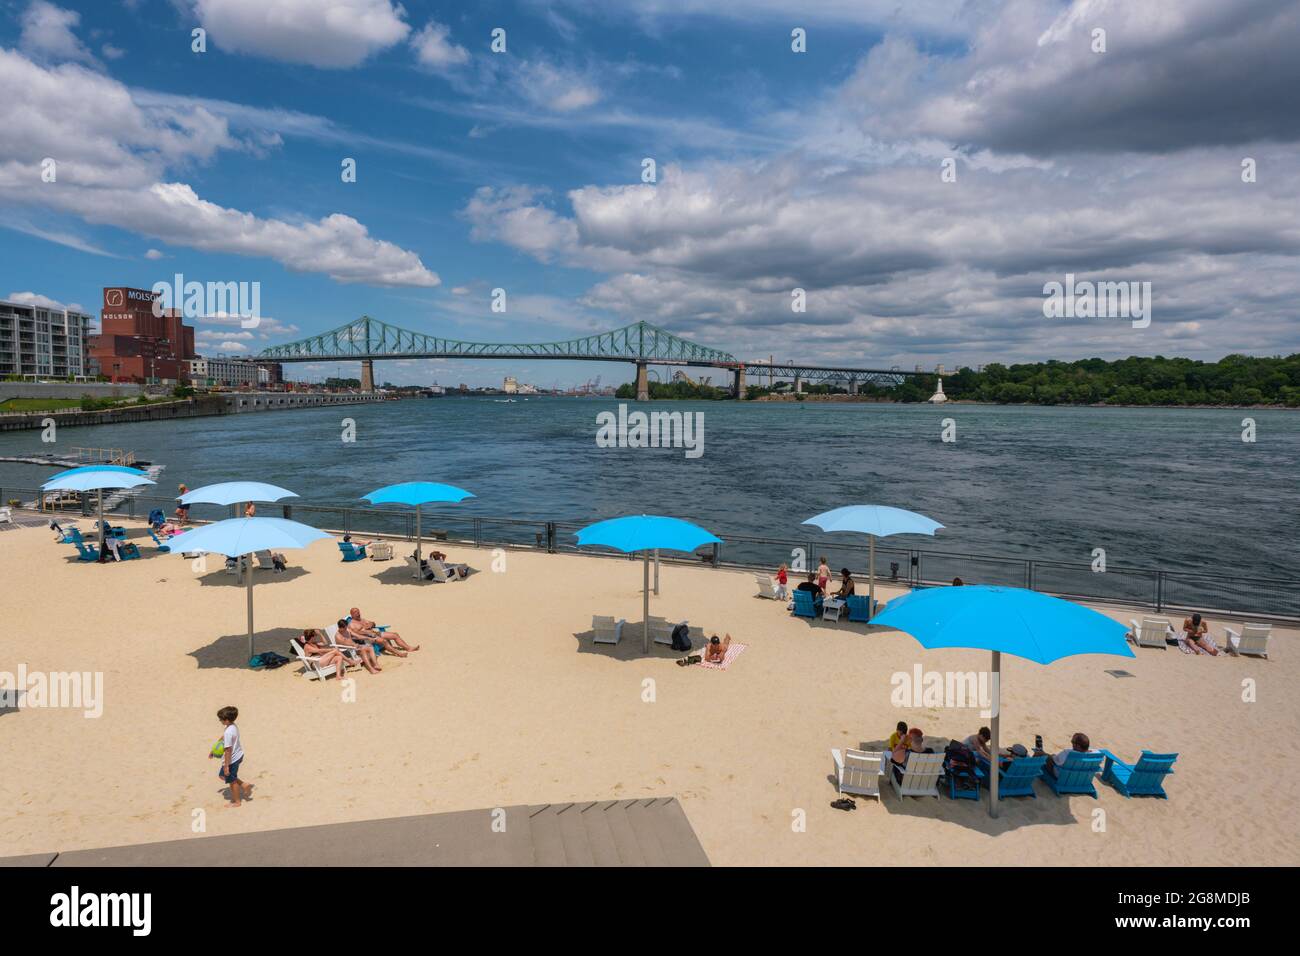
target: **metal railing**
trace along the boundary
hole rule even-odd
[[[1197,571],[1109,566],[1105,572],[1094,571],[1091,563],[901,548],[877,541],[874,570],[879,584],[914,588],[948,584],[958,577],[968,584],[990,584],[1028,588],[1070,599],[1166,612],[1195,611],[1222,616],[1291,622],[1300,621],[1300,581],[1223,575],[1210,570]],[[725,544],[706,546],[690,557],[663,552],[661,562],[676,564],[706,564],[718,568],[774,571],[780,562],[789,565],[792,579],[816,567],[823,556],[837,576],[840,567],[850,567],[861,586],[869,559],[869,546],[814,538],[800,540],[723,534]],[[523,548],[549,553],[579,553],[628,559],[628,555],[603,549],[577,547],[573,533],[584,525],[578,523],[424,510],[420,529],[424,539],[481,547]],[[331,532],[414,540],[415,530],[414,510],[278,503],[258,505],[259,514],[292,518]],[[170,519],[176,499],[140,495],[126,499],[114,513],[142,519],[157,507]],[[196,504],[191,511],[193,521],[219,520],[232,514],[228,507]],[[39,489],[0,488],[0,502],[38,499]],[[93,493],[82,497],[81,512],[89,516],[95,507]]]

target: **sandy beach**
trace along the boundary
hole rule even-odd
[[[865,799],[850,813],[833,810],[830,749],[879,744],[901,718],[934,738],[965,737],[983,723],[977,709],[899,708],[891,704],[891,675],[913,669],[977,671],[988,667],[987,653],[925,650],[906,634],[847,623],[810,623],[755,595],[754,574],[665,563],[652,613],[730,635],[749,646],[726,672],[679,666],[666,646],[641,654],[640,562],[518,551],[494,552],[439,544],[478,571],[463,583],[414,583],[402,561],[343,563],[332,540],[289,554],[289,573],[256,572],[257,649],[289,654],[287,640],[306,626],[324,627],[353,605],[424,648],[403,661],[385,656],[381,675],[356,672],[354,702],[339,683],[306,681],[296,663],[268,672],[246,668],[245,594],[215,557],[200,574],[183,557],[158,553],[139,524],[127,526],[144,559],[108,565],[81,563],[43,527],[0,533],[0,569],[7,625],[0,634],[0,672],[103,672],[103,714],[90,720],[77,710],[24,708],[1,711],[0,856],[187,838],[201,809],[208,835],[526,803],[677,795],[714,865],[1293,865],[1300,861],[1297,676],[1296,630],[1274,628],[1271,659],[1187,657],[1176,650],[1138,649],[1136,658],[1074,657],[1046,666],[1004,658],[1002,740],[1063,749],[1074,731],[1131,760],[1144,748],[1180,753],[1167,800],[1128,799],[1098,781],[1099,798],[1054,796],[1040,783],[1036,799],[1005,799],[1000,819],[989,819],[986,801]],[[214,713],[222,705],[237,705],[253,799],[238,809],[227,808],[208,749],[221,732]],[[630,627],[617,648],[591,643],[592,614],[626,617]],[[1099,608],[1125,623],[1140,610]],[[1221,639],[1224,621],[1211,619],[1212,634]]]

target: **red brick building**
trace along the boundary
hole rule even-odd
[[[187,360],[195,357],[194,328],[184,324],[178,310],[159,310],[161,314],[154,315],[154,303],[158,296],[155,292],[124,287],[103,289],[104,295],[100,335],[90,337],[90,352],[99,364],[101,373],[115,381],[141,381],[160,379],[179,382],[187,375]]]

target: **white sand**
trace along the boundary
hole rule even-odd
[[[1175,650],[1138,650],[1136,659],[1078,656],[1047,667],[1004,657],[1003,741],[1064,748],[1075,729],[1130,760],[1143,748],[1180,753],[1167,800],[1126,798],[1098,782],[1099,798],[1056,798],[1040,783],[1037,799],[1006,800],[995,822],[982,801],[863,799],[851,814],[835,810],[829,750],[881,741],[900,718],[936,737],[967,736],[983,722],[976,711],[892,707],[890,676],[899,671],[987,668],[987,653],[926,651],[905,634],[794,619],[776,602],[756,599],[752,574],[666,564],[652,613],[732,634],[750,646],[727,672],[678,667],[664,646],[644,657],[635,626],[616,649],[589,641],[592,613],[641,620],[640,562],[508,551],[505,573],[492,572],[492,552],[450,546],[451,556],[480,570],[462,584],[415,584],[401,562],[343,564],[332,541],[288,556],[307,573],[256,572],[257,649],[287,653],[287,638],[303,627],[327,625],[352,604],[425,648],[405,661],[385,657],[382,675],[356,674],[355,703],[342,700],[343,685],[306,681],[295,664],[267,673],[245,669],[244,592],[220,569],[201,577],[179,556],[161,555],[134,526],[145,559],[112,565],[80,564],[42,528],[0,533],[0,578],[7,625],[0,634],[0,671],[103,671],[105,704],[99,720],[65,709],[23,709],[0,714],[0,856],[187,837],[199,809],[211,834],[514,804],[677,794],[715,864],[1295,864],[1300,861],[1296,804],[1299,787],[1296,630],[1274,629],[1272,660],[1188,657]],[[208,750],[221,731],[214,712],[226,704],[238,706],[253,800],[228,810]],[[1257,703],[1241,700],[1246,680],[1256,681]],[[1107,668],[1123,668],[1136,676],[1117,680]],[[643,701],[646,681],[654,681],[654,702]]]

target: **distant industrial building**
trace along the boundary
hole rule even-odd
[[[0,300],[0,376],[19,376],[37,378],[81,379],[91,374],[88,350],[90,315],[78,311]]]
[[[282,381],[281,367],[278,363],[258,364],[245,357],[234,357],[217,356],[192,358],[187,363],[187,376],[192,383],[201,386],[216,386],[233,388],[244,387],[263,388],[280,385]]]
[[[101,374],[115,381],[180,382],[187,369],[187,361],[195,357],[193,327],[185,325],[179,311],[171,309],[155,311],[154,304],[158,296],[152,291],[123,287],[104,288],[100,335],[91,337],[91,352],[98,363]]]

